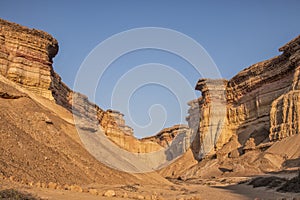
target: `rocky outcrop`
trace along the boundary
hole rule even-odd
[[[240,135],[240,140],[243,144],[250,136],[254,138],[256,144],[269,140],[270,131],[273,136],[276,131],[275,135],[280,134],[280,130],[275,131],[273,127],[278,122],[274,122],[274,109],[279,111],[282,107],[279,105],[282,98],[293,90],[298,90],[294,87],[297,77],[297,68],[299,65],[299,43],[300,37],[297,38],[279,49],[284,52],[275,58],[256,64],[244,70],[230,80],[227,89],[227,94],[229,106],[228,113],[229,123],[236,125],[236,133]],[[295,118],[293,123],[296,123],[297,119]],[[276,109],[276,104],[278,105]]]
[[[253,65],[239,73],[227,82],[220,83],[220,80],[210,80],[200,79],[196,86],[202,93],[202,97],[189,103],[191,107],[187,119],[191,128],[198,133],[199,142],[194,143],[193,149],[199,159],[206,155],[213,154],[220,149],[228,142],[232,136],[236,134],[241,145],[244,145],[249,138],[253,138],[256,145],[283,138],[295,134],[299,133],[299,91],[300,43],[300,36],[299,36],[278,50],[284,52],[276,57]],[[221,100],[215,110],[220,113],[214,113],[213,108],[216,101],[211,99],[208,94],[212,94]],[[225,113],[225,119],[221,131],[215,128],[218,121],[222,119]],[[213,149],[207,149],[203,154],[202,149],[213,144]],[[220,88],[224,87],[225,96],[220,95]],[[211,136],[215,137],[215,140],[211,140]],[[225,110],[220,111],[223,105]]]
[[[60,76],[54,71],[52,66],[53,62],[52,60],[58,51],[58,42],[49,34],[38,30],[32,29],[0,19],[0,74],[6,78],[16,83],[20,86],[39,96],[43,97],[60,105],[72,112],[75,117],[75,123],[78,128],[94,132],[100,128],[104,133],[110,139],[119,146],[129,151],[136,152],[150,152],[160,150],[161,146],[155,142],[147,141],[140,141],[133,136],[133,129],[125,124],[123,116],[120,112],[109,110],[105,111],[95,104],[89,101],[85,95],[73,91],[66,85],[62,81]],[[4,93],[0,95],[4,98],[14,98]]]
[[[165,148],[171,146],[172,143],[175,137],[181,134],[185,134],[187,135],[191,134],[189,132],[191,131],[188,126],[183,124],[178,124],[180,125],[175,125],[171,127],[167,128],[165,128],[155,135],[153,136],[142,138],[141,141],[152,141],[159,144],[160,145]]]
[[[129,135],[133,135],[133,130],[129,125],[128,127],[125,123],[124,117],[123,119],[124,115],[125,114],[123,114],[118,111],[109,109],[110,110],[107,110],[108,115],[112,117],[113,117],[113,118],[116,123],[118,128],[119,127],[125,134]],[[111,127],[107,130],[107,134],[111,133],[115,131],[114,128],[117,126],[113,126]]]
[[[189,102],[190,107],[189,112],[190,115],[187,118],[189,125],[193,132],[198,133],[198,137],[195,138],[192,147],[195,154],[202,158],[202,157],[213,151],[219,140],[221,133],[226,134],[224,130],[224,124],[226,120],[226,93],[225,93],[227,81],[222,79],[218,80],[206,79],[200,79],[196,85],[196,89],[201,91],[202,95],[199,99]]]
[[[289,136],[299,133],[300,129],[299,117],[300,109],[300,87],[299,83],[300,75],[300,41],[299,37],[279,49],[285,53],[283,54],[289,55],[289,61],[292,65],[297,67],[293,70],[293,75],[292,84],[288,92],[282,95],[272,102],[270,114],[270,140],[282,139]]]
[[[52,59],[58,51],[58,43],[52,36],[42,31],[31,29],[0,19],[0,73],[7,78],[19,84],[33,92],[49,99],[53,99],[51,90],[49,90],[51,83]]]
[[[240,140],[243,144],[248,138],[253,137],[257,145],[264,141],[266,142],[270,139],[275,140],[285,136],[291,135],[296,133],[299,119],[297,115],[298,101],[297,95],[299,91],[298,84],[298,77],[299,72],[298,68],[300,64],[300,46],[299,44],[300,38],[299,36],[278,50],[284,53],[274,58],[254,65],[244,70],[229,81],[227,92],[228,96],[228,100],[230,107],[228,115],[230,119],[238,119],[229,121],[237,126],[236,131]],[[242,116],[239,120],[238,116]],[[243,110],[245,112],[239,112]]]

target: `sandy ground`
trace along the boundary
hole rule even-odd
[[[224,179],[206,180],[180,181],[173,181],[175,184],[167,185],[90,185],[85,188],[93,188],[99,191],[97,195],[84,192],[78,192],[45,188],[39,188],[22,185],[18,183],[13,183],[9,180],[1,180],[0,185],[1,190],[9,188],[13,188],[22,191],[33,194],[43,199],[53,200],[62,199],[84,200],[115,199],[162,199],[171,200],[175,199],[180,200],[198,200],[196,199],[212,200],[216,199],[221,200],[229,199],[231,200],[276,199],[287,199],[300,198],[300,194],[290,193],[279,193],[274,190],[263,187],[259,188],[255,188],[245,183],[241,184],[233,183],[241,180],[245,180],[244,176],[235,178],[227,178],[224,183]],[[115,196],[113,197],[106,197],[105,193],[110,190],[114,190]]]
[[[287,199],[300,198],[300,194],[284,193],[279,193],[272,189],[262,188],[254,188],[246,184],[236,184],[246,178],[242,177],[229,177],[202,179],[198,178],[184,181],[174,179],[169,182],[157,174],[142,174],[138,176],[111,169],[99,162],[84,149],[81,143],[71,119],[72,115],[56,104],[31,96],[30,98],[0,99],[0,118],[0,152],[0,175],[3,174],[7,177],[13,177],[17,180],[30,180],[34,177],[34,184],[38,181],[45,183],[56,181],[65,184],[83,184],[81,192],[59,189],[39,188],[21,184],[7,179],[0,179],[0,190],[11,188],[30,193],[44,199],[55,200],[65,199],[82,200],[105,199],[159,199],[180,200],[215,199],[219,200],[226,199],[234,200],[239,199]],[[286,162],[287,167],[298,167],[299,148],[300,134],[277,143],[274,147],[268,148],[268,156],[280,153],[284,148],[286,154],[290,154],[293,162]],[[168,168],[160,172],[164,177],[172,175],[176,177],[195,164],[192,153],[188,153]],[[24,94],[8,84],[2,83],[0,89],[16,96]],[[195,172],[201,169],[210,177],[215,176],[214,171],[209,172],[210,166],[205,169],[199,165]],[[113,197],[106,197],[107,190],[114,193]],[[96,194],[86,193],[90,189],[96,190]],[[83,185],[92,182],[98,183],[100,185]],[[45,123],[46,118],[51,120],[51,124]]]

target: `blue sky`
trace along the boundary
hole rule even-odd
[[[87,1],[48,1],[30,0],[26,1],[2,0],[0,4],[0,17],[32,28],[44,30],[54,36],[59,42],[60,50],[54,61],[54,68],[61,76],[64,82],[72,88],[79,67],[89,53],[101,42],[113,35],[133,28],[150,27],[161,27],[176,30],[194,39],[205,48],[216,64],[223,78],[229,79],[241,70],[255,63],[272,57],[279,54],[278,48],[299,34],[300,30],[299,22],[300,18],[300,1],[294,0],[274,0],[240,1],[236,0],[222,1],[188,1],[170,0],[160,1],[156,0],[150,1],[133,0]],[[159,128],[140,128],[134,124],[145,126],[151,122],[151,117],[167,122],[159,126],[167,127],[184,121],[185,113],[180,113],[176,96],[166,88],[153,84],[149,84],[139,88],[131,97],[129,101],[130,114],[133,121],[126,114],[125,119],[137,130],[136,135],[140,137],[153,134]],[[111,98],[111,92],[119,79],[129,70],[139,65],[150,63],[160,63],[170,66],[180,73],[194,86],[200,77],[186,61],[171,53],[149,49],[129,53],[114,62],[98,84],[95,102],[101,107],[107,109],[112,107]],[[153,109],[154,115],[148,113],[150,106],[159,104],[163,105],[164,109]],[[122,107],[116,105],[112,105],[117,109]],[[163,113],[165,108],[167,115]]]

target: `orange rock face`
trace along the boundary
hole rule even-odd
[[[196,87],[202,92],[202,97],[190,103],[189,115],[187,119],[190,126],[198,135],[199,142],[193,147],[195,152],[198,152],[199,157],[203,157],[202,152],[205,145],[212,141],[214,148],[203,153],[208,154],[212,154],[220,149],[228,142],[232,135],[237,134],[239,142],[243,145],[249,138],[253,138],[256,145],[283,138],[299,133],[299,116],[300,106],[299,91],[300,47],[300,36],[299,36],[278,50],[284,52],[276,57],[253,65],[240,72],[226,83],[220,83],[220,80],[206,80],[200,79]],[[222,98],[222,96],[217,88],[224,87],[225,95],[223,106],[226,108],[225,119],[220,132],[211,129],[215,126],[216,116],[220,116],[225,113],[216,113],[213,109],[217,98]],[[207,140],[212,135],[218,139],[214,140]],[[212,88],[211,83],[218,86]]]
[[[158,133],[156,135],[140,139],[142,140],[140,141],[152,141],[156,143],[157,143],[163,147],[170,147],[175,137],[181,134],[189,135],[190,134],[189,132],[190,130],[188,126],[183,124],[179,124],[181,125],[175,125],[171,127],[167,128],[165,128]]]
[[[32,29],[0,19],[0,71],[1,75],[38,95],[53,101],[72,112],[76,116],[84,117],[88,123],[81,124],[80,122],[77,122],[77,128],[94,131],[99,125],[106,135],[115,143],[126,150],[134,152],[150,152],[160,150],[161,146],[155,142],[147,141],[140,141],[133,136],[133,129],[125,124],[122,114],[117,111],[109,110],[105,111],[92,102],[90,102],[86,96],[73,91],[66,85],[62,81],[60,76],[54,72],[52,65],[52,60],[58,51],[58,42],[49,34],[38,30]]]
[[[51,91],[49,89],[51,86],[52,59],[56,54],[58,50],[58,42],[48,34],[42,31],[31,29],[12,23],[0,19],[0,73],[7,78],[19,84],[37,94],[49,99],[53,99]]]
[[[207,155],[215,153],[228,143],[234,134],[238,136],[238,141],[242,146],[252,137],[256,145],[280,139],[299,133],[300,125],[299,121],[300,105],[299,101],[300,95],[299,77],[300,71],[300,36],[280,48],[282,54],[274,58],[252,65],[239,73],[228,81],[222,80],[200,79],[195,88],[203,93],[201,97],[190,102],[189,116],[187,118],[190,130],[195,137],[192,147],[194,154],[201,158]],[[89,123],[78,123],[78,128],[88,130],[92,132],[98,127],[115,143],[128,151],[144,153],[160,150],[172,143],[175,136],[186,130],[186,128],[173,127],[163,130],[155,136],[139,140],[134,137],[132,128],[126,125],[122,114],[117,111],[110,110],[106,111],[89,101],[87,97],[68,88],[61,80],[60,76],[53,71],[52,60],[58,51],[58,43],[52,36],[42,31],[31,29],[0,19],[0,74],[24,88],[38,95],[53,101],[67,109],[75,115],[86,118]]]

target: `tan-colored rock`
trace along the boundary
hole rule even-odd
[[[299,81],[300,75],[300,36],[299,36],[279,49],[283,53],[276,57],[253,65],[241,71],[229,81],[221,80],[200,79],[195,87],[202,92],[202,96],[195,100],[189,102],[190,108],[187,120],[192,129],[196,134],[195,141],[192,146],[194,154],[198,155],[200,159],[206,155],[213,154],[220,149],[228,142],[232,135],[237,135],[241,145],[245,145],[246,141],[250,138],[254,138],[257,145],[291,136],[299,133],[300,129],[298,113],[300,112],[299,104],[300,100],[300,86]]]
[[[56,189],[59,190],[63,190],[64,189],[62,185],[58,184],[57,183]]]
[[[14,176],[10,176],[9,179],[11,181],[15,181],[15,177]]]
[[[34,183],[35,182],[32,181],[28,182],[28,185],[32,187],[33,185],[34,187]]]
[[[228,156],[230,158],[238,158],[240,155],[240,151],[239,153],[238,149],[235,149],[231,151]]]
[[[186,135],[190,134],[190,130],[188,126],[184,124],[179,124],[168,128],[165,128],[158,133],[156,135],[140,139],[142,140],[140,141],[151,141],[159,144],[163,147],[170,147],[173,141],[176,136],[182,134]]]
[[[228,157],[232,158],[240,156],[239,155],[238,148],[242,146],[241,145],[238,140],[238,136],[236,135],[232,135],[232,136],[228,142],[216,153],[217,157],[220,161],[222,161],[228,158]]]
[[[122,196],[124,198],[128,198],[129,196],[127,192],[124,192]]]
[[[125,125],[125,122],[123,118],[124,115],[118,111],[111,110],[107,110],[101,117],[100,123],[107,137],[117,145],[126,150],[137,153],[144,153],[157,151],[163,148],[158,143],[154,141],[143,140],[139,140],[133,136],[133,131],[129,126]]]
[[[93,195],[98,195],[98,190],[96,189],[89,189],[88,192]]]
[[[256,146],[254,138],[249,138],[245,144],[243,149],[245,150],[243,151],[254,150]]]
[[[146,198],[142,195],[137,195],[136,198],[140,200],[142,200]]]
[[[300,66],[295,69],[295,71],[292,86],[292,90],[274,100],[271,107],[270,116],[270,121],[271,125],[270,130],[270,134],[269,136],[270,140],[279,140],[299,133],[300,129],[299,117],[300,107],[300,90],[299,86],[300,72]]]
[[[0,74],[24,88],[38,95],[54,101],[58,104],[71,111],[80,118],[87,119],[84,121],[76,120],[77,127],[86,131],[95,132],[100,129],[99,124],[109,139],[110,139],[119,146],[129,151],[139,153],[153,152],[162,148],[154,142],[141,142],[133,136],[133,129],[125,124],[122,113],[112,110],[105,111],[93,103],[89,101],[85,95],[72,91],[68,86],[63,83],[60,76],[54,72],[52,65],[54,56],[58,53],[58,42],[49,34],[38,30],[32,29],[0,19]],[[0,91],[0,96],[8,98],[18,98],[23,96],[9,95]],[[47,117],[43,120],[48,124],[53,124],[53,121]]]
[[[35,185],[35,187],[39,187],[37,188],[41,187],[41,183],[39,182],[38,181]]]
[[[48,188],[51,189],[57,189],[58,184],[57,183],[49,182],[48,184]]]
[[[194,143],[192,147],[195,154],[198,154],[199,159],[214,152],[216,146],[221,146],[228,141],[231,136],[231,132],[227,131],[224,129],[226,121],[226,89],[227,81],[222,79],[215,80],[209,79],[200,79],[196,85],[196,89],[201,91],[202,95],[199,99],[189,102],[190,107],[189,112],[190,115],[187,118],[189,126],[195,134],[198,134],[198,137],[195,137]],[[224,133],[225,135],[229,134],[230,137],[224,139]],[[219,140],[223,141],[223,144],[219,145]]]
[[[4,76],[37,94],[49,99],[53,99],[51,91],[49,89],[51,86],[51,81],[52,59],[56,54],[58,50],[58,43],[52,36],[42,31],[31,29],[0,19],[0,42],[1,46],[0,51],[0,73]]]
[[[112,197],[116,196],[116,194],[114,190],[107,190],[103,195],[103,196],[108,197]]]
[[[77,192],[83,192],[83,190],[80,186],[76,185],[71,185],[69,188],[70,191]]]
[[[158,198],[156,194],[152,194],[151,196],[151,200],[157,200]]]
[[[41,188],[47,188],[48,185],[47,184],[43,182],[42,184],[41,182]]]

